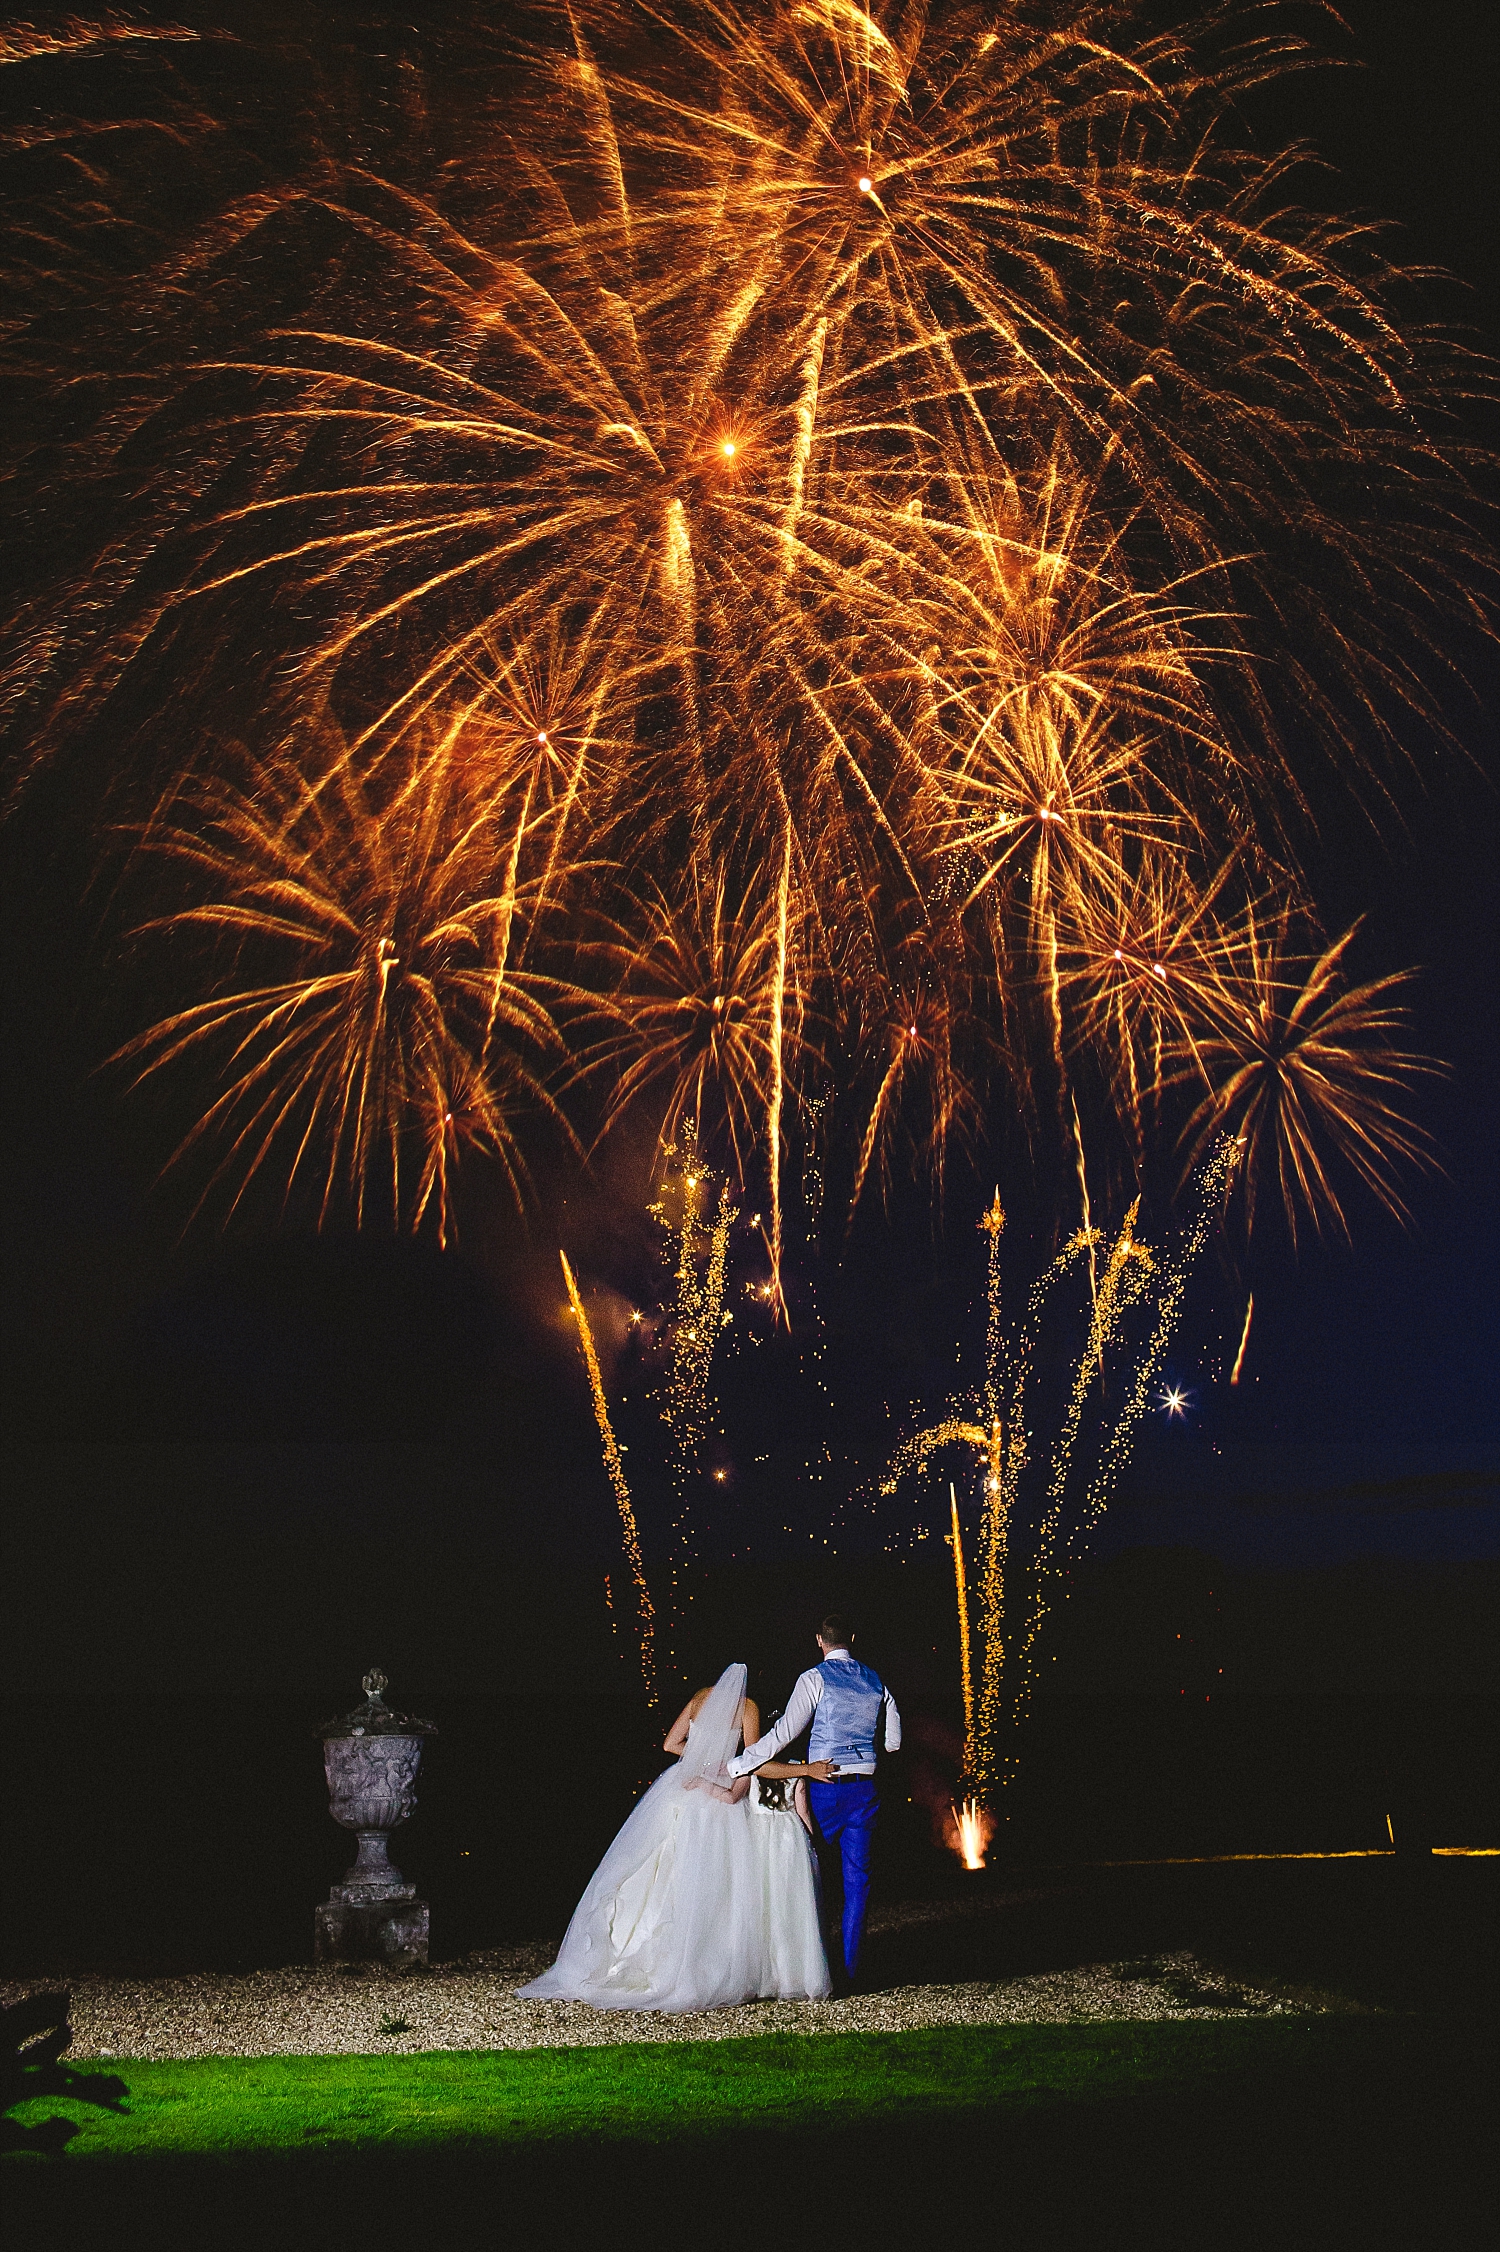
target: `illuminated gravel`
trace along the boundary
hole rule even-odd
[[[760,2002],[699,2014],[599,2012],[580,2004],[518,2000],[514,1991],[552,1960],[553,1946],[540,1944],[482,1953],[417,1974],[397,1974],[374,1967],[347,1969],[292,1967],[243,1975],[204,1974],[151,1978],[83,1976],[71,1981],[73,2041],[69,2058],[183,2059],[211,2055],[338,2054],[575,2046],[738,2037],[778,2032],[835,2033],[963,2025],[1183,2019],[1322,2012],[1350,2006],[1332,1995],[1252,1989],[1183,1953],[1153,1958],[1154,1977],[1133,1964],[1099,1964],[1005,1981],[900,1986],[825,2002]],[[9,2003],[58,1981],[0,1983],[0,1998]],[[927,1919],[930,1910],[888,1908],[881,1920],[889,1928]],[[1172,1988],[1194,1990],[1190,2002],[1173,2001]]]

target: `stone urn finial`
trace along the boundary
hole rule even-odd
[[[391,1710],[382,1699],[388,1677],[374,1668],[362,1678],[365,1703],[319,1727],[333,1819],[357,1835],[356,1860],[315,1913],[316,1959],[332,1961],[380,1960],[401,1966],[427,1961],[429,1911],[389,1858],[389,1834],[416,1809],[415,1782],[425,1738],[437,1733],[432,1724]]]

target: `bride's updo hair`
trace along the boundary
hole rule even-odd
[[[848,1646],[852,1641],[855,1632],[852,1623],[845,1614],[835,1611],[825,1616],[817,1630],[818,1634],[824,1642],[838,1646]]]

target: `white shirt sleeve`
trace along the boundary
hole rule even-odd
[[[750,1774],[761,1764],[776,1757],[785,1746],[795,1740],[810,1724],[824,1687],[822,1673],[814,1667],[799,1677],[785,1712],[772,1729],[728,1763],[728,1773],[734,1777]]]
[[[887,1752],[893,1752],[901,1748],[902,1732],[899,1710],[890,1691],[886,1689],[883,1697],[884,1719],[884,1744]]]

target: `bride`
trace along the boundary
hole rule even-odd
[[[527,1998],[580,2000],[604,2008],[697,2012],[762,1997],[819,1998],[831,1990],[820,1930],[816,1859],[785,1779],[823,1776],[824,1762],[801,1768],[777,1761],[753,1777],[730,1780],[726,1764],[741,1744],[757,1740],[759,1712],[745,1695],[746,1667],[737,1663],[686,1705],[664,1742],[679,1763],[659,1777],[627,1818],[583,1893],[553,1967],[518,1992]]]

